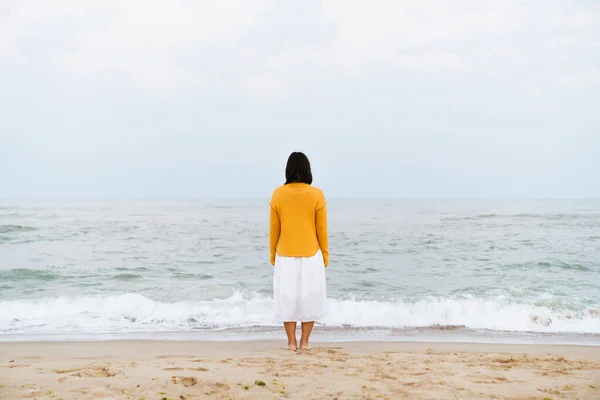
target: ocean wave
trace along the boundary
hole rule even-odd
[[[570,263],[559,261],[554,262],[538,262],[537,265],[538,267],[549,268],[556,268],[561,269],[578,271],[585,272],[592,271],[593,269],[584,265],[576,263]]]
[[[10,225],[0,225],[0,234],[6,233],[21,232],[34,231],[37,229],[36,228],[28,226],[16,225],[12,225],[8,224]]]
[[[127,281],[131,280],[144,278],[143,277],[143,276],[139,274],[127,273],[122,273],[120,274],[115,275],[110,279],[115,280]]]
[[[0,302],[0,334],[17,333],[22,334],[41,333],[154,332],[208,330],[251,327],[270,327],[279,326],[272,313],[273,299],[255,294],[250,296],[236,293],[229,298],[206,301],[189,301],[167,302],[156,301],[139,294],[126,294],[107,296],[59,297],[34,300],[12,300]],[[414,302],[398,301],[367,301],[330,299],[330,313],[320,323],[328,327],[383,328],[414,328],[433,327],[437,329],[471,329],[514,332],[536,332],[600,334],[600,311],[596,308],[584,308],[578,307],[555,309],[543,306],[510,302],[502,298],[486,299],[474,298],[452,299],[429,298]]]
[[[16,268],[12,269],[4,270],[0,276],[0,281],[4,281],[14,283],[23,280],[31,281],[32,280],[47,281],[52,280],[63,279],[67,277],[46,269],[42,270],[38,269]]]
[[[526,219],[554,221],[573,220],[587,220],[600,218],[600,214],[596,213],[555,213],[522,213],[512,214],[484,213],[475,215],[471,215],[451,217],[445,217],[441,219],[443,222],[464,221],[473,221],[499,219]]]

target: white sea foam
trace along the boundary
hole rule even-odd
[[[190,302],[185,301],[173,302],[156,301],[138,294],[128,294],[105,296],[62,297],[33,300],[12,300],[0,302],[0,334],[45,334],[114,332],[118,333],[211,330],[257,326],[270,327],[280,325],[272,316],[272,299],[256,295],[246,296],[237,293],[229,298]],[[557,310],[526,304],[512,303],[502,298],[488,299],[473,298],[465,299],[445,299],[427,298],[417,302],[391,301],[386,302],[330,299],[330,315],[322,321],[323,325],[331,327],[382,328],[413,328],[440,325],[455,325],[473,329],[483,329],[497,331],[600,334],[600,316],[592,310]]]

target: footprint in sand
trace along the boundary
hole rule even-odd
[[[112,377],[116,375],[117,374],[112,372],[106,367],[102,367],[104,368],[98,368],[78,370],[79,371],[75,373],[70,376],[79,377],[93,377],[97,378],[106,377]]]
[[[188,359],[195,358],[195,356],[187,355],[161,355],[154,357],[157,359]]]
[[[468,376],[471,380],[473,383],[482,384],[496,384],[508,382],[508,378],[501,376],[493,376],[481,374],[477,376],[471,375]]]
[[[214,394],[221,393],[228,391],[230,387],[227,383],[221,382],[204,382],[202,386],[202,390],[204,394],[209,396]]]
[[[386,380],[397,380],[397,377],[388,374],[382,373],[376,373],[376,377],[381,380],[381,379]]]
[[[177,384],[181,384],[186,387],[190,387],[195,386],[198,382],[198,381],[195,377],[191,377],[173,376],[171,380],[172,380],[172,383]]]
[[[80,369],[68,369],[62,370],[58,369],[60,370],[56,370],[52,371],[58,374],[61,374],[72,373],[80,371]]]
[[[209,369],[203,367],[191,368],[187,368],[174,367],[170,368],[165,368],[162,370],[167,371],[177,371],[190,370],[204,372],[209,371]]]

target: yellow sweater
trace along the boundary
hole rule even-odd
[[[291,183],[277,188],[273,193],[270,204],[270,262],[274,266],[276,255],[291,257],[310,257],[315,255],[320,248],[326,267],[329,261],[326,204],[325,197],[321,189],[302,183]]]

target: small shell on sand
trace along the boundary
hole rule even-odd
[[[533,315],[531,316],[530,317],[530,321],[533,323],[545,326],[550,326],[552,322],[552,320],[550,317],[546,317],[542,316]]]
[[[590,316],[596,318],[600,318],[600,309],[592,308],[590,309],[587,310],[587,311]]]

